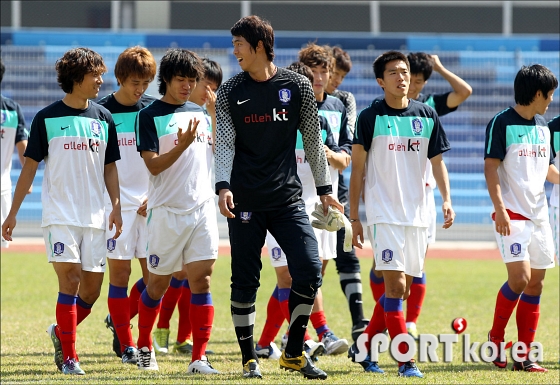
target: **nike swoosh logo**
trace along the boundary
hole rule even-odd
[[[301,211],[303,210],[303,207],[298,207],[298,210]]]
[[[64,130],[70,127],[69,125],[65,127],[62,127],[59,129]]]
[[[247,337],[240,336],[242,337],[239,337],[239,340],[246,340],[252,337],[254,335],[251,335]]]
[[[251,99],[246,99],[248,100],[241,101],[237,100],[237,104],[240,105],[250,100]]]
[[[169,127],[173,127],[176,123],[177,125],[177,122],[172,123],[174,124],[169,124]]]
[[[520,137],[520,138],[526,135],[527,134],[519,134],[518,137]]]
[[[99,265],[102,267],[105,266],[105,263],[103,263]]]
[[[117,126],[118,126],[122,124],[122,122],[119,123],[114,125]]]

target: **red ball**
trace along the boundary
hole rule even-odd
[[[458,334],[460,334],[466,330],[467,326],[467,321],[463,318],[459,317],[454,319],[451,324],[451,328]]]

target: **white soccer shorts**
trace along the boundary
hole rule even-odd
[[[136,210],[126,210],[121,213],[123,224],[121,235],[116,240],[112,239],[116,229],[114,225],[112,230],[109,230],[109,215],[111,211],[111,207],[106,207],[106,242],[107,258],[121,260],[132,260],[134,257],[139,258],[146,258],[147,248],[147,218],[138,214]]]

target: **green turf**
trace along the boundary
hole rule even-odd
[[[55,322],[55,306],[57,295],[56,277],[43,254],[10,253],[2,251],[1,260],[1,383],[57,383],[69,384],[88,383],[103,384],[126,383],[141,384],[164,383],[181,384],[208,383],[272,383],[279,384],[308,382],[298,374],[280,371],[277,361],[261,360],[261,367],[265,377],[261,381],[242,378],[239,348],[235,340],[229,308],[229,258],[219,258],[214,272],[212,290],[215,309],[215,320],[209,347],[216,352],[209,360],[222,374],[210,377],[190,376],[185,374],[188,362],[185,356],[157,357],[160,371],[156,373],[139,372],[134,366],[121,364],[111,349],[111,334],[102,321],[107,313],[106,299],[108,288],[108,275],[105,280],[100,298],[90,315],[78,329],[77,348],[82,366],[88,375],[82,377],[64,376],[57,371],[53,361],[53,347],[45,331],[49,324]],[[462,363],[461,343],[454,346],[453,363],[426,363],[418,365],[425,375],[424,379],[397,379],[397,366],[387,353],[381,355],[380,366],[386,370],[386,375],[368,374],[344,355],[321,357],[318,365],[330,375],[325,383],[348,384],[383,383],[519,383],[559,383],[559,269],[548,270],[541,302],[541,315],[537,338],[544,346],[544,365],[551,370],[546,374],[523,373],[500,370],[488,363]],[[428,293],[418,325],[420,333],[451,333],[450,323],[454,317],[464,317],[467,321],[472,341],[484,342],[492,321],[494,303],[497,291],[506,279],[505,268],[500,261],[454,260],[427,259]],[[339,337],[350,339],[350,319],[345,299],[340,289],[334,265],[328,267],[323,288],[328,325]],[[259,293],[255,334],[260,335],[266,314],[266,304],[275,284],[274,271],[265,259],[262,277],[263,286]],[[364,284],[364,307],[367,318],[372,314],[373,302],[368,282],[371,260],[365,258],[362,262],[362,276]],[[508,327],[506,337],[515,341],[516,337],[514,314]],[[171,337],[175,337],[177,320],[175,311],[171,324]],[[133,276],[135,280],[139,277],[138,263],[134,263]],[[133,334],[137,336],[136,319],[133,319]],[[441,360],[442,347],[437,351]]]

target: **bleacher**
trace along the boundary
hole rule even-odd
[[[457,213],[457,223],[476,226],[489,224],[492,205],[487,192],[483,172],[483,150],[486,125],[495,114],[513,104],[513,79],[520,66],[538,62],[550,68],[555,74],[560,75],[558,51],[477,51],[470,50],[430,52],[439,54],[442,63],[450,70],[465,79],[473,88],[473,94],[457,111],[441,118],[453,149],[444,156],[449,171],[454,208]],[[70,46],[22,46],[2,45],[2,57],[7,69],[2,84],[2,94],[19,102],[29,127],[36,111],[62,97],[63,93],[57,85],[54,63]],[[372,100],[379,97],[382,93],[374,78],[372,64],[375,58],[384,51],[367,49],[348,51],[352,58],[353,67],[340,88],[352,92],[356,98],[358,110],[367,107]],[[24,202],[17,221],[36,225],[40,221],[41,211],[40,198],[43,164],[41,164],[34,184],[33,192]],[[103,56],[109,71],[104,77],[104,82],[99,95],[103,96],[116,89],[117,85],[112,72],[118,55],[126,47],[116,46],[92,47]],[[222,65],[225,79],[238,72],[239,68],[230,48],[191,48],[200,54],[210,56]],[[297,48],[277,48],[275,62],[278,66],[287,66],[297,58]],[[446,81],[438,74],[434,72],[424,91],[428,93],[447,92],[450,88]],[[560,105],[557,91],[546,115],[549,120],[560,113]],[[14,187],[21,167],[14,153],[12,175]],[[157,60],[165,51],[165,47],[150,48]],[[436,190],[436,202],[439,208],[441,199]],[[438,211],[438,222],[443,221]],[[417,42],[414,47],[423,46]],[[155,80],[151,87],[157,87]],[[348,179],[350,169],[346,169]],[[536,47],[533,41],[531,47]]]

